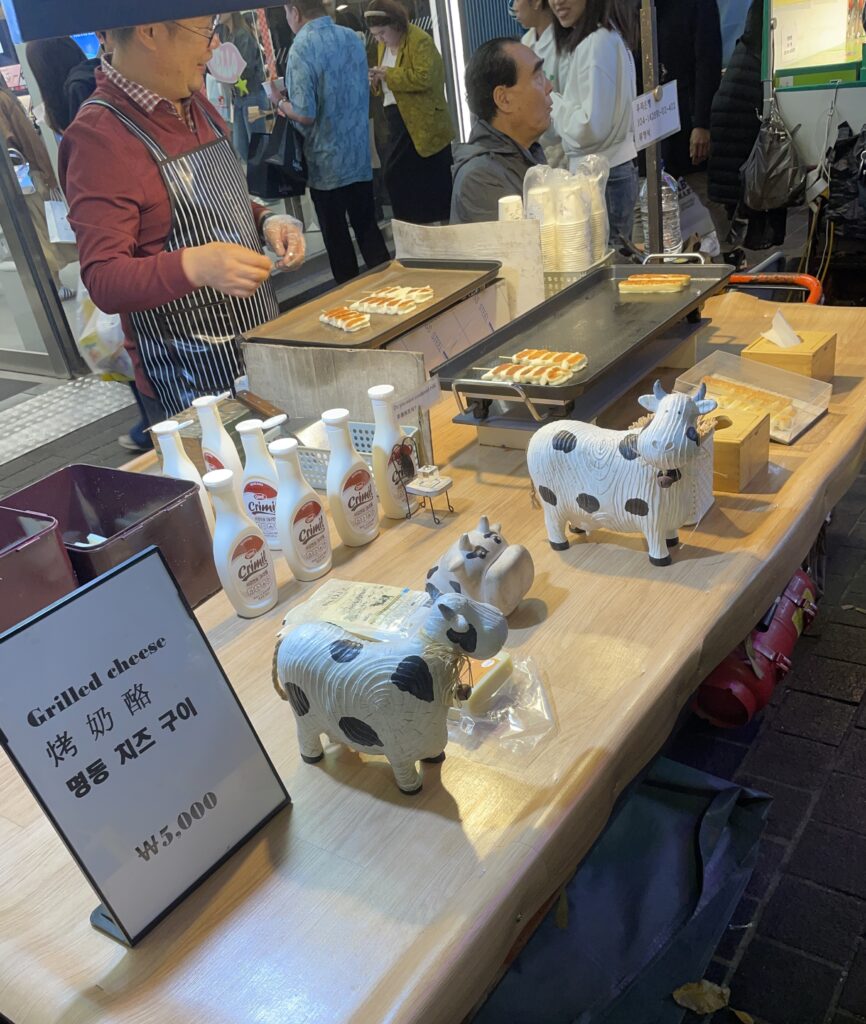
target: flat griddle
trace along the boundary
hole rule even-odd
[[[439,367],[437,374],[442,385],[470,397],[521,402],[527,399],[547,404],[567,404],[606,381],[647,348],[653,348],[653,357],[665,355],[652,343],[681,320],[696,313],[707,299],[721,290],[733,269],[728,265],[691,265],[685,266],[638,268],[634,265],[602,267]],[[480,380],[484,373],[525,348],[584,353],[588,358],[587,367],[564,385],[510,384]],[[635,273],[691,275],[691,284],[679,293],[620,295],[616,282]],[[672,332],[671,351],[679,343]]]
[[[497,277],[502,264],[492,260],[438,260],[404,259],[393,261],[366,273],[288,311],[272,321],[251,330],[246,336],[246,341],[299,346],[318,346],[344,348],[377,348],[415,328],[485,287]],[[377,290],[395,285],[403,287],[420,287],[428,285],[434,289],[434,298],[418,306],[414,313],[402,316],[372,313],[369,327],[357,332],[348,333],[321,323],[318,318],[324,310],[350,304]]]

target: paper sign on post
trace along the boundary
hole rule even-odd
[[[661,98],[656,100],[654,91],[645,93],[633,100],[633,124],[635,143],[638,153],[652,144],[679,132],[681,125],[678,104],[677,82],[673,81],[661,86]]]
[[[0,742],[103,902],[90,918],[94,926],[131,946],[289,801],[288,795],[192,613],[157,549],[151,548],[65,598],[0,637]]]
[[[432,408],[441,399],[441,387],[438,377],[433,377],[410,394],[394,402],[394,411],[398,422],[409,418],[416,412]]]

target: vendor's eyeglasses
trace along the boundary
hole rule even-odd
[[[197,35],[202,38],[207,40],[208,44],[212,42],[217,33],[220,22],[220,15],[215,15],[212,20],[210,30],[204,30],[193,28],[178,21],[172,21],[171,24]]]

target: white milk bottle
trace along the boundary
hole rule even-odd
[[[265,422],[259,419],[244,420],[235,428],[241,439],[245,454],[245,464],[241,488],[243,508],[262,531],[271,550],[279,550],[280,546],[276,521],[276,507],[278,488],[277,471],[264,439],[264,430],[283,422],[287,417],[283,414]]]
[[[300,582],[318,579],[332,568],[332,552],[330,534],[325,512],[320,499],[304,477],[299,461],[297,440],[293,438],[281,438],[271,443],[268,448],[276,463],[279,483],[276,507],[276,522],[281,548],[293,574]]]
[[[207,472],[202,481],[213,499],[216,512],[216,525],[213,542],[214,559],[218,574],[226,594],[239,616],[251,619],[272,609],[277,602],[277,586],[273,560],[262,532],[242,510],[236,494],[231,471],[223,469]]]
[[[239,496],[243,472],[243,468],[235,446],[222,423],[218,409],[218,404],[228,393],[216,396],[206,396],[194,399],[192,404],[198,414],[201,426],[203,459],[207,470],[229,469],[233,475],[233,484]]]
[[[393,405],[395,388],[388,384],[371,387],[368,392],[374,412],[375,428],[372,449],[374,478],[385,516],[394,519],[404,519],[417,509],[417,499],[411,496],[408,505],[404,484],[414,477],[417,470],[414,443],[405,436],[397,422]],[[396,447],[400,445],[400,451],[395,454]]]
[[[179,431],[193,422],[192,420],[181,422],[174,420],[167,420],[152,426],[151,433],[157,438],[162,454],[162,471],[164,476],[188,481],[195,484],[199,489],[199,495],[210,534],[214,532],[214,514],[210,499],[204,487],[198,470],[186,453],[181,442]]]
[[[331,409],[321,415],[329,437],[330,453],[327,474],[327,494],[332,515],[337,530],[344,544],[351,547],[363,546],[376,538],[379,531],[379,514],[376,488],[370,469],[354,448],[349,432],[349,412],[345,409]]]

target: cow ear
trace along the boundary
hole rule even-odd
[[[445,620],[450,621],[454,620],[457,615],[456,611],[447,604],[443,602],[437,604],[437,608]]]
[[[644,408],[652,412],[656,412],[658,408],[658,399],[653,395],[643,395],[638,397],[638,403]]]
[[[473,546],[469,537],[468,533],[463,533],[460,538],[458,544],[458,550],[461,552],[468,552],[473,550]]]
[[[502,531],[501,523],[494,523],[491,528],[494,533],[500,536]]]
[[[455,573],[464,567],[464,557],[459,553],[454,555],[452,559],[445,566],[448,572]]]
[[[718,406],[717,400],[712,399],[702,399],[695,402],[699,415],[705,415],[715,410]]]

